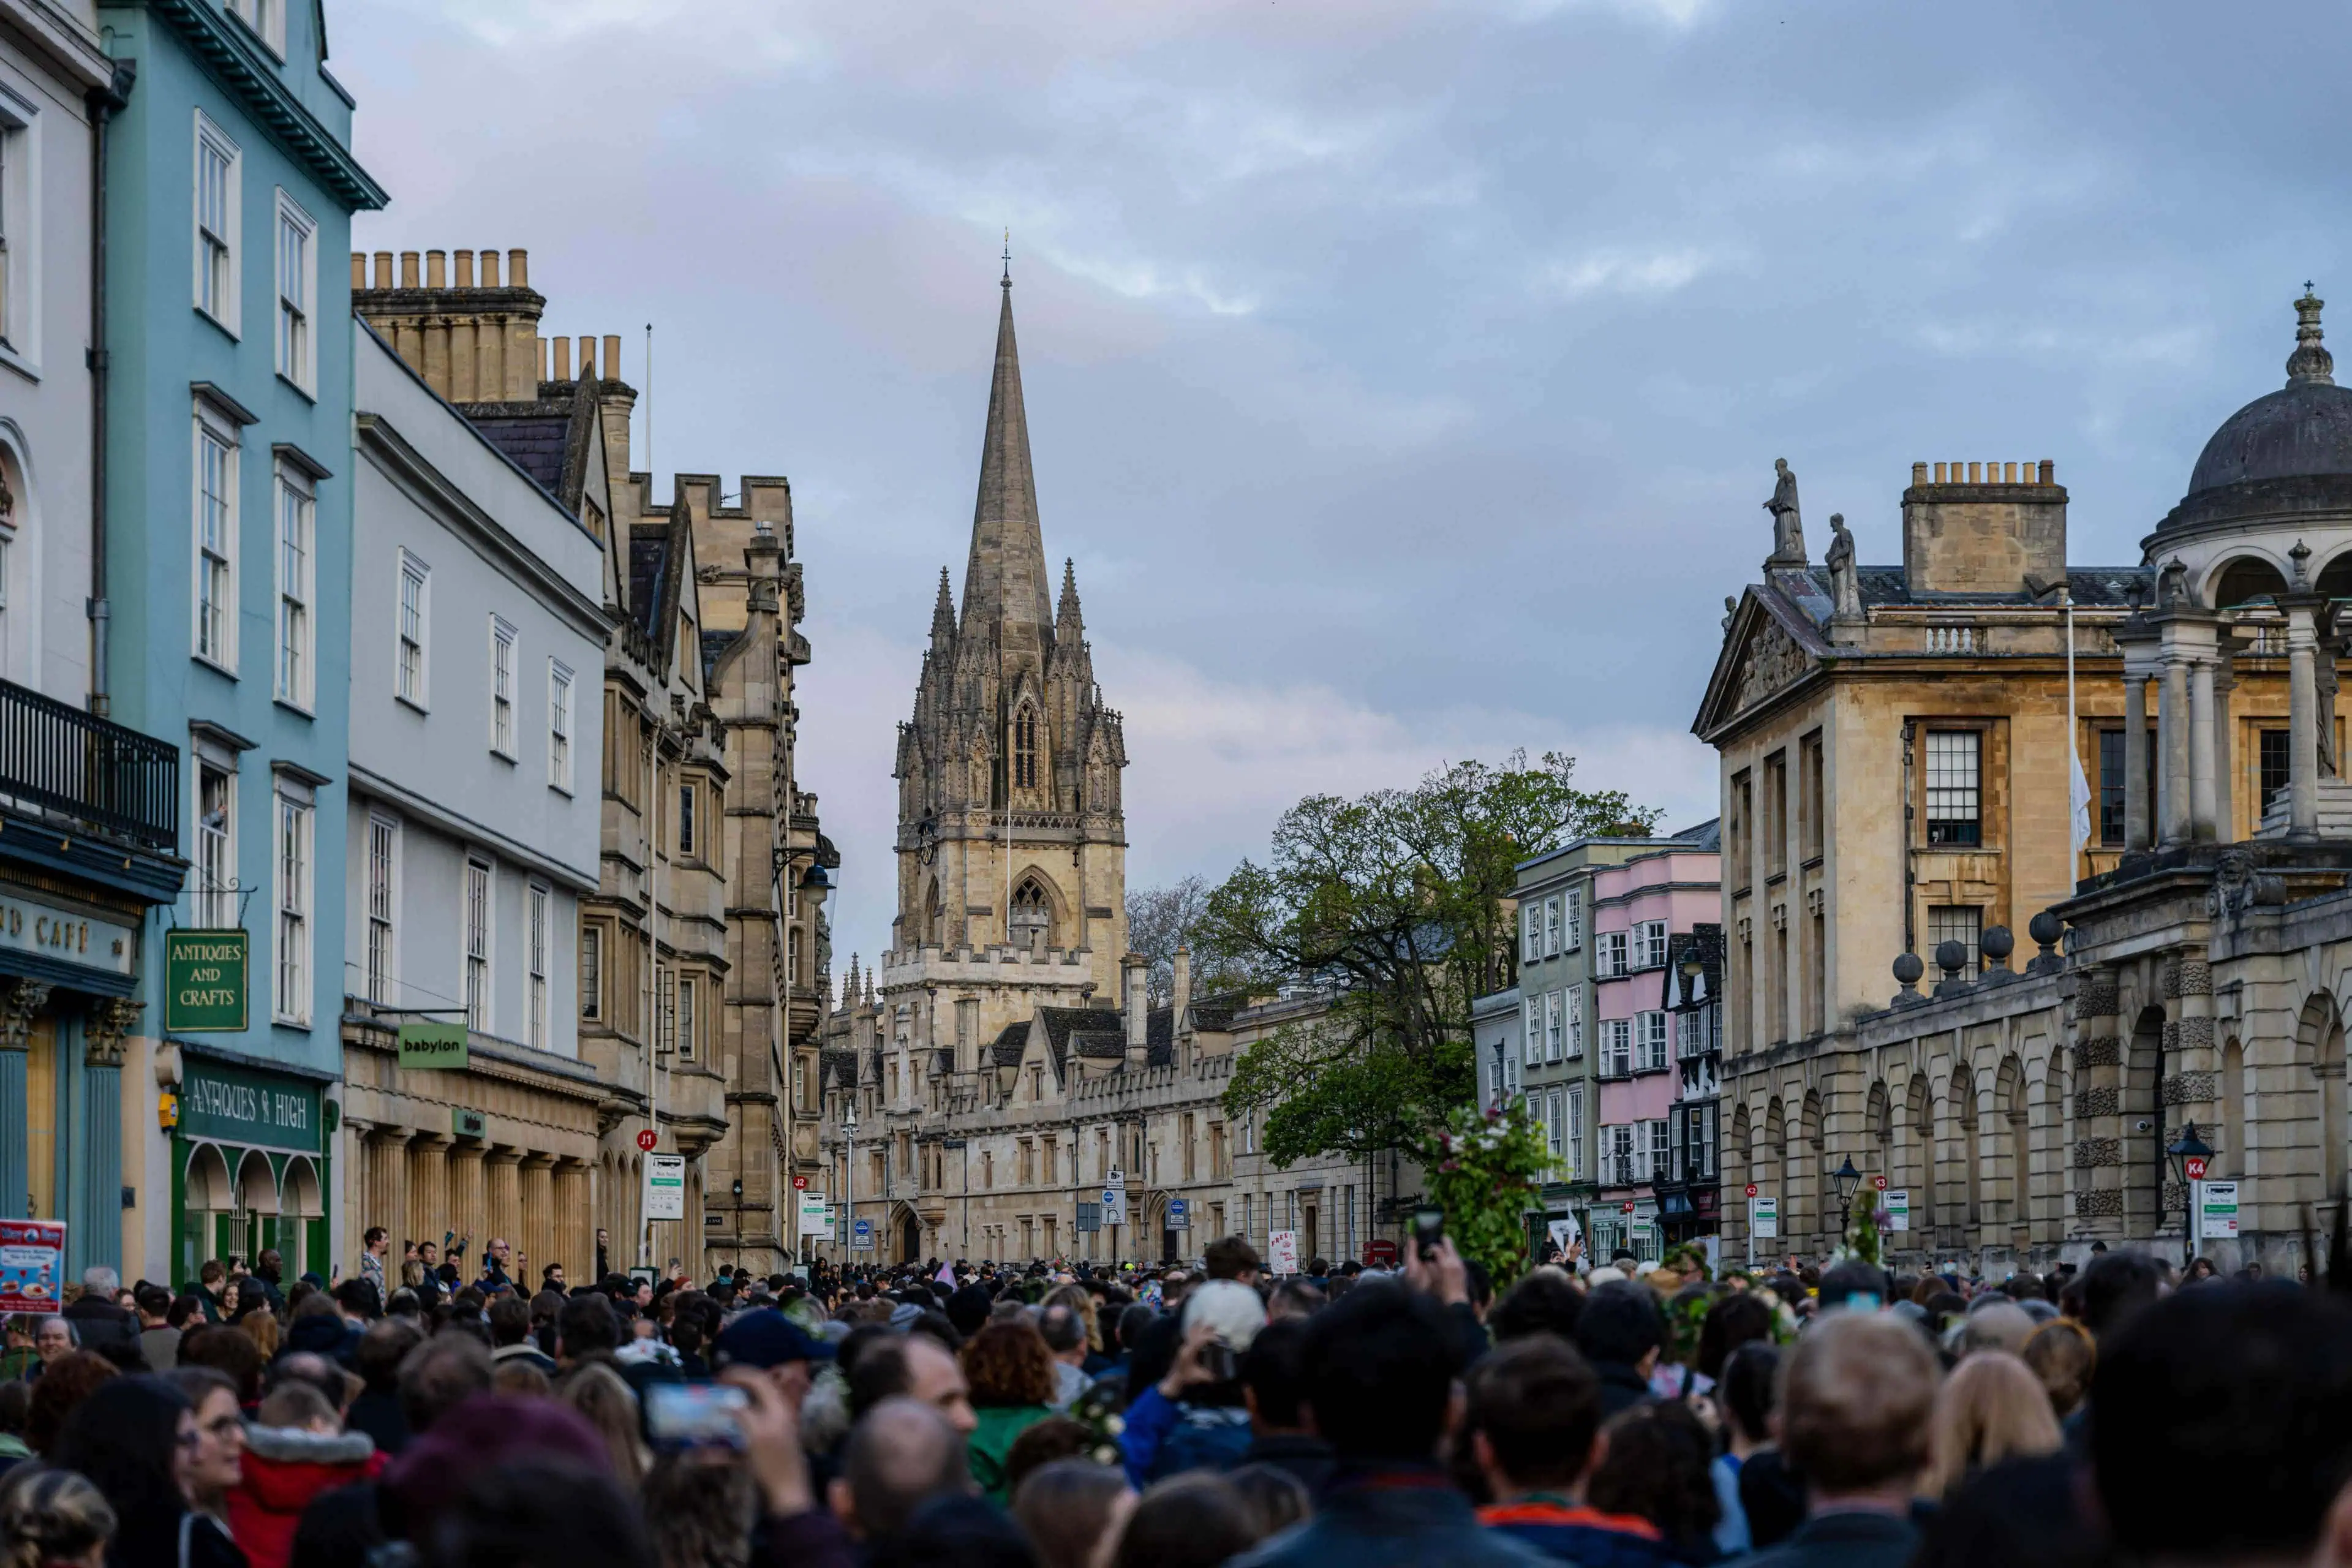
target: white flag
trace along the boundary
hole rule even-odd
[[[2071,851],[2079,858],[2091,837],[2091,793],[2079,752],[2070,750],[2072,765],[2070,786],[2071,828]]]

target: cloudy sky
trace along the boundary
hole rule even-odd
[[[872,954],[888,936],[892,726],[908,712],[939,566],[964,562],[1006,226],[1047,551],[1075,557],[1105,695],[1128,716],[1130,876],[1139,884],[1227,870],[1299,795],[1406,783],[1447,759],[1567,749],[1589,784],[1625,788],[1681,826],[1714,813],[1714,764],[1687,730],[1717,646],[1720,608],[1768,551],[1771,459],[1798,470],[1814,552],[1842,510],[1867,561],[1899,560],[1898,499],[1913,459],[2053,459],[2070,490],[2075,561],[2132,562],[2217,422],[2282,379],[2300,283],[2344,290],[2345,100],[2312,68],[2343,57],[2348,22],[2336,7],[1767,5],[1718,0],[329,0],[334,70],[360,99],[358,149],[394,201],[357,228],[362,248],[529,247],[550,333],[625,333],[625,375],[643,385],[643,324],[655,323],[655,468],[791,476],[810,604],[802,770],[845,857],[835,947]]]

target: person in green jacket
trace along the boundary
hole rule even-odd
[[[978,1425],[967,1441],[971,1478],[987,1499],[1001,1505],[1007,1501],[1003,1464],[1016,1438],[1031,1426],[1049,1415],[1056,1387],[1053,1355],[1039,1331],[1025,1317],[986,1323],[963,1347],[961,1357]]]

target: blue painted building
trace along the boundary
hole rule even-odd
[[[105,181],[108,382],[104,398],[110,716],[179,748],[179,837],[189,871],[171,924],[247,933],[251,961],[242,1027],[169,1027],[163,962],[150,962],[140,978],[141,1031],[124,1056],[121,1192],[125,1273],[190,1281],[205,1259],[279,1247],[288,1278],[332,1258],[331,1089],[339,1076],[342,975],[352,456],[352,374],[348,257],[351,216],[386,198],[349,151],[353,100],[328,72],[323,0],[124,0],[98,6],[107,52],[136,73],[108,135]],[[96,1205],[110,1184],[95,1171],[85,1181]]]

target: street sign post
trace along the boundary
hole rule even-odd
[[[860,1217],[853,1222],[851,1227],[851,1247],[853,1250],[872,1250],[874,1247],[873,1221]]]
[[[1122,1187],[1107,1185],[1101,1192],[1099,1224],[1109,1226],[1124,1226],[1127,1223],[1124,1191]]]
[[[645,1215],[648,1220],[679,1220],[685,1218],[686,1159],[681,1154],[648,1154],[646,1163]]]
[[[1776,1196],[1751,1195],[1749,1199],[1748,1250],[1748,1266],[1752,1269],[1755,1260],[1755,1244],[1758,1239],[1773,1240],[1778,1239],[1778,1201]]]
[[[1907,1232],[1909,1228],[1909,1194],[1907,1189],[1888,1190],[1885,1195],[1885,1207],[1889,1217],[1887,1228],[1890,1232]]]
[[[649,1152],[655,1150],[658,1142],[658,1134],[654,1129],[647,1128],[640,1131],[635,1136],[636,1146],[643,1152]]]
[[[2197,1240],[2199,1244],[2218,1240],[2236,1240],[2239,1235],[2239,1182],[2202,1180],[2192,1184],[2192,1207],[2197,1218]]]
[[[826,1193],[803,1190],[799,1196],[799,1213],[798,1232],[804,1238],[828,1240],[834,1239],[833,1209]]]
[[[793,1177],[793,1184],[795,1192],[805,1192],[810,1184],[809,1179],[804,1173]]]
[[[1171,1198],[1169,1202],[1167,1211],[1167,1227],[1171,1230],[1189,1230],[1190,1226],[1188,1201],[1182,1198]]]

